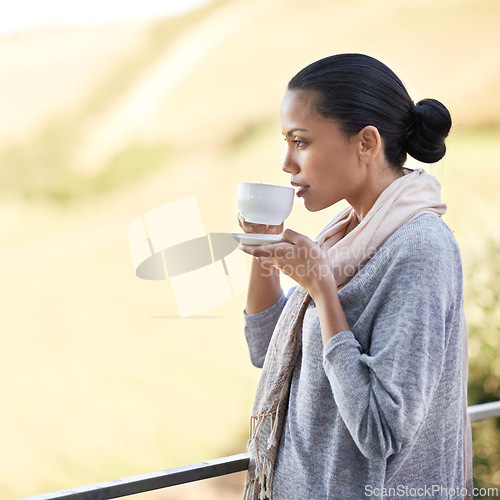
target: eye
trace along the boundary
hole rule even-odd
[[[298,149],[302,148],[306,146],[306,141],[301,139],[297,137],[294,138],[294,139],[290,141],[290,142],[294,144],[296,149]],[[285,142],[288,142],[288,140],[286,137],[282,137]]]

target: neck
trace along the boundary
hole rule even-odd
[[[354,210],[360,222],[363,219],[372,207],[382,192],[393,182],[404,175],[403,171],[398,172],[387,166],[382,169],[367,170],[367,175],[359,190],[359,195],[349,200],[347,200]]]

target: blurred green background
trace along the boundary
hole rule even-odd
[[[280,169],[284,148],[279,123],[279,104],[288,81],[301,67],[323,56],[341,52],[363,52],[383,60],[402,78],[414,100],[433,96],[448,106],[455,122],[444,161],[427,169],[441,181],[448,211],[444,219],[454,231],[463,253],[470,345],[469,404],[500,400],[500,216],[498,151],[500,144],[500,3],[492,0],[422,0],[418,2],[351,0],[217,0],[177,18],[100,27],[51,30],[0,38],[0,402],[0,498],[15,498],[192,463],[245,451],[250,409],[259,372],[250,365],[242,328],[243,295],[204,314],[180,320],[169,282],[142,281],[134,276],[127,241],[128,224],[147,210],[195,194],[208,232],[237,232],[235,194],[238,181],[289,182]],[[477,487],[500,487],[500,419],[473,424],[475,478]],[[230,477],[139,495],[149,499],[240,499],[243,473]],[[311,215],[297,202],[287,225],[313,237],[340,207]]]

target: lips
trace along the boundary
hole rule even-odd
[[[301,197],[306,191],[309,187],[308,185],[304,185],[300,184],[293,180],[291,180],[291,184],[295,189],[296,187],[296,195],[297,197]]]

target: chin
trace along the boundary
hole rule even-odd
[[[317,212],[325,209],[328,208],[334,204],[332,203],[325,204],[310,202],[305,199],[304,200],[304,205],[306,209],[310,212]]]
[[[310,204],[306,202],[304,202],[304,205],[306,209],[310,212],[317,212],[327,207],[324,207],[312,204]]]

